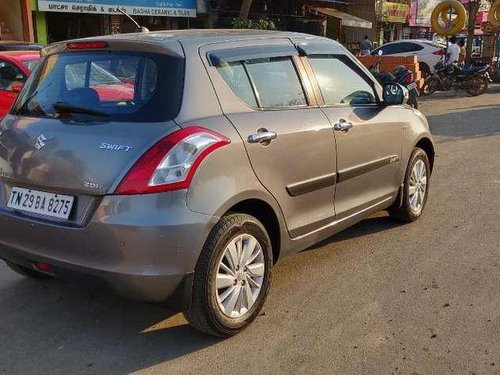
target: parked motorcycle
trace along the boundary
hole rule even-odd
[[[393,74],[384,71],[380,72],[381,57],[382,55],[380,50],[379,53],[379,58],[376,63],[370,66],[369,69],[378,82],[384,85],[391,83],[397,83],[402,85],[406,87],[409,91],[409,95],[408,104],[414,108],[418,109],[418,98],[419,94],[416,82],[414,80],[413,76],[413,72],[402,65],[397,66],[394,70]]]
[[[422,93],[427,96],[432,94],[437,91],[441,91],[454,90],[456,92],[460,90],[464,91],[471,96],[476,96],[481,95],[487,90],[489,81],[488,76],[489,64],[474,65],[464,68],[454,64],[445,65],[443,61],[440,61],[434,68],[435,72],[426,80],[422,89]]]

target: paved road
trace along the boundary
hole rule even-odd
[[[159,307],[130,301],[57,281],[37,282],[19,277],[0,264],[0,374],[77,374],[142,372],[146,374],[221,373],[338,373],[469,374],[500,373],[500,210],[500,87],[496,86],[479,98],[456,98],[444,93],[422,104],[422,110],[428,115],[438,143],[436,166],[428,208],[424,217],[413,225],[401,226],[389,221],[384,214],[377,215],[314,248],[286,260],[275,269],[273,286],[263,315],[247,330],[238,336],[225,341],[209,338],[190,329],[180,315],[172,316]]]

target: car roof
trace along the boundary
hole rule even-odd
[[[25,51],[21,51],[15,50],[17,51],[0,51],[0,57],[6,57],[15,60],[25,61],[30,60],[35,60],[40,58],[40,52],[31,50]]]
[[[172,41],[187,42],[200,45],[218,42],[227,42],[267,38],[296,38],[325,39],[324,38],[302,33],[282,31],[259,30],[249,29],[190,29],[188,30],[178,30],[156,31],[145,33],[118,34],[80,39],[86,41],[98,41],[113,40],[143,42],[162,44],[162,42]]]

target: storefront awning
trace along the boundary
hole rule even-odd
[[[309,7],[310,10],[324,15],[329,17],[333,17],[337,18],[341,20],[341,25],[346,26],[362,28],[371,29],[372,27],[372,22],[363,19],[344,12],[338,10],[333,8],[319,7]]]

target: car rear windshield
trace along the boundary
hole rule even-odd
[[[52,55],[44,59],[36,68],[13,108],[12,113],[30,117],[60,118],[78,121],[155,122],[172,120],[178,113],[181,101],[184,70],[184,60],[174,56],[146,53],[96,52],[77,52]]]

